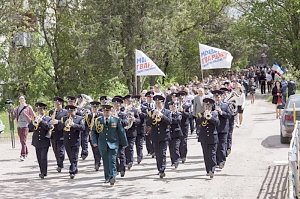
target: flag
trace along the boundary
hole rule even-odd
[[[227,68],[231,68],[231,66],[233,58],[230,52],[217,48],[209,46],[202,44],[199,43],[200,59],[201,65],[201,69],[204,70],[210,69]]]
[[[280,64],[275,63],[274,65],[273,63],[272,70],[280,76],[284,74],[285,71],[284,68],[279,65]]]
[[[146,55],[141,51],[140,50],[136,50],[135,56],[136,70],[136,76],[165,76],[165,75],[155,63]]]

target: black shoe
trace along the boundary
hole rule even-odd
[[[142,159],[138,159],[137,162],[139,165],[141,163]]]
[[[58,173],[61,173],[62,168],[61,167],[57,167],[57,169],[56,169]]]
[[[44,179],[44,175],[43,174],[39,174],[39,177],[42,179]]]
[[[152,155],[152,158],[155,158],[155,153],[150,154]]]
[[[166,175],[164,172],[160,172],[159,176],[160,174],[160,178],[164,178]]]
[[[100,165],[95,165],[95,171],[99,171]]]
[[[220,163],[219,168],[222,169],[224,168],[225,164],[226,163]]]
[[[125,171],[121,171],[120,173],[121,177],[124,177],[125,175]]]
[[[104,183],[109,183],[111,181],[109,179],[105,179]]]
[[[210,171],[208,174],[210,177],[211,180],[214,176],[214,173]]]
[[[70,179],[74,179],[75,178],[75,174],[70,174]]]
[[[115,177],[114,177],[109,180],[110,184],[110,185],[114,185],[116,180],[115,181]]]
[[[132,168],[133,164],[131,161],[128,165],[128,170],[130,170]]]
[[[177,169],[179,164],[178,162],[174,164],[175,169]]]
[[[227,149],[227,156],[231,153],[231,149]]]
[[[85,160],[87,157],[87,155],[81,155],[82,160]]]
[[[182,163],[184,164],[186,162],[186,158],[182,158]]]

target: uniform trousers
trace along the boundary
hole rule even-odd
[[[166,165],[166,154],[168,143],[167,139],[162,141],[157,141],[153,143],[154,145],[154,151],[156,156],[157,168],[160,173],[163,173],[165,171]]]
[[[171,138],[169,146],[170,155],[171,159],[171,162],[172,164],[179,163],[180,155],[180,149],[179,151],[180,145],[181,137],[176,137],[178,138]]]
[[[92,149],[94,160],[94,164],[100,166],[101,164],[101,156],[100,151],[97,145],[95,148],[92,144],[92,140],[90,135],[89,137],[89,141]],[[98,136],[97,139],[98,141]]]
[[[137,157],[137,161],[140,162],[143,158],[143,149],[144,137],[145,136],[141,135],[138,134],[136,138],[135,144],[136,146]]]
[[[125,149],[126,163],[126,164],[133,163],[134,159],[134,146],[136,139],[136,137],[127,137],[128,145]]]
[[[218,139],[219,141],[217,147],[217,154],[216,156],[217,160],[217,165],[224,164],[225,164],[226,160],[227,150],[227,141],[228,133],[226,132],[220,132],[222,133],[218,133]]]
[[[125,173],[126,168],[125,170],[126,160],[125,151],[125,147],[119,146],[119,147],[117,151],[116,161],[117,169],[118,172],[124,171]],[[103,155],[101,154],[102,155],[102,159],[103,159]]]
[[[55,156],[57,162],[57,166],[61,168],[65,167],[63,166],[63,162],[65,158],[65,150],[64,141],[62,140],[57,140],[51,139],[51,143]]]
[[[109,180],[117,175],[117,165],[116,161],[117,157],[118,149],[110,149],[107,145],[107,149],[105,150],[100,150],[100,153],[102,157],[103,161],[104,171],[105,180]]]
[[[78,168],[77,166],[78,162],[79,146],[70,146],[67,144],[66,143],[65,148],[70,162],[69,173],[72,174],[76,174],[78,172]]]
[[[48,153],[49,147],[36,147],[35,150],[36,150],[36,154],[40,170],[40,174],[45,175],[47,175],[48,158]]]
[[[82,147],[81,153],[81,157],[84,156],[88,156],[88,139],[89,131],[87,130],[83,130],[85,131],[81,131],[81,149]]]
[[[207,174],[208,173],[211,171],[213,173],[214,173],[216,165],[217,165],[216,158],[216,156],[217,144],[208,144],[204,142],[201,142],[202,149],[204,158],[204,160]]]
[[[179,145],[180,157],[181,159],[185,159],[187,155],[187,150],[188,152],[187,147],[187,139],[188,135],[184,133],[183,136],[180,137],[180,147]]]
[[[148,154],[153,154],[154,153],[154,149],[151,137],[151,135],[147,135],[145,136],[146,146]]]

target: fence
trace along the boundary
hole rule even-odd
[[[298,198],[298,194],[299,190],[298,185],[299,187],[299,125],[297,121],[293,132],[293,136],[292,137],[288,154],[289,170],[289,198],[291,199]]]
[[[300,129],[299,123],[300,122],[296,121],[296,117],[295,104],[294,106],[294,119],[295,125],[291,140],[288,154],[289,174],[289,199],[298,199],[299,189],[299,127]]]

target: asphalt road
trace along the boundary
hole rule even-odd
[[[79,160],[79,172],[73,180],[69,180],[68,169],[68,160],[65,161],[65,168],[61,173],[57,173],[55,160],[52,148],[49,149],[49,160],[48,175],[43,181],[38,177],[39,171],[34,149],[31,145],[29,151],[29,157],[23,162],[19,162],[19,154],[20,146],[17,139],[17,149],[12,149],[8,140],[0,140],[0,199],[13,198],[102,198],[196,198],[205,198],[209,199],[226,198],[248,199],[259,198],[287,198],[288,170],[287,163],[288,145],[282,145],[279,141],[279,120],[275,120],[274,107],[263,99],[258,99],[253,106],[248,100],[244,114],[245,120],[242,127],[234,129],[232,152],[229,157],[223,170],[218,170],[213,180],[209,180],[205,171],[201,146],[194,135],[190,136],[188,142],[188,156],[186,164],[180,164],[177,170],[171,168],[169,156],[167,162],[166,178],[160,179],[157,173],[155,160],[147,156],[140,165],[135,164],[130,171],[127,171],[124,178],[118,177],[114,187],[104,183],[103,168],[98,172],[94,172],[92,152],[85,161]]]

